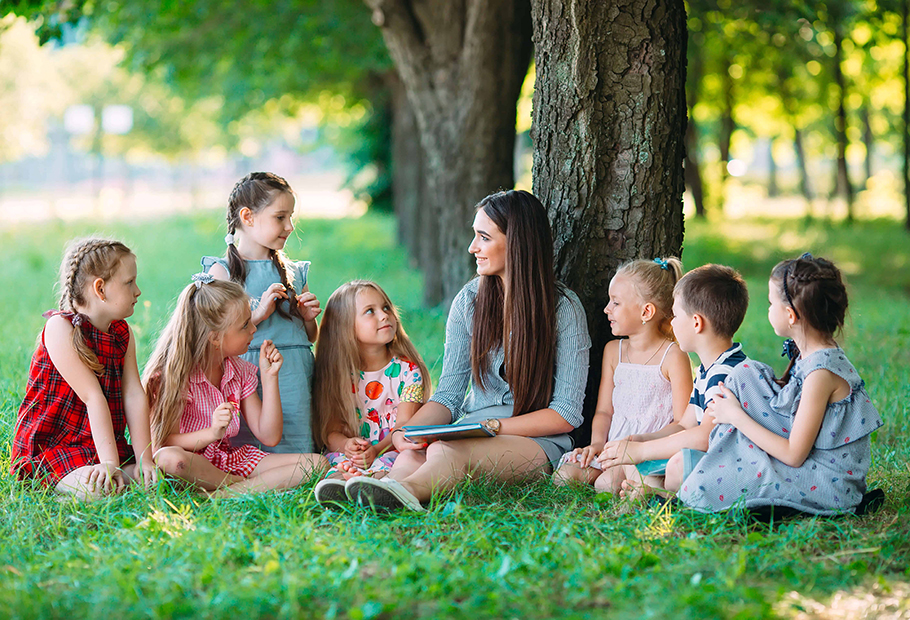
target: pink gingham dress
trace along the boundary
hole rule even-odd
[[[229,357],[224,359],[224,371],[219,389],[209,382],[202,370],[197,368],[190,377],[189,382],[187,400],[180,422],[180,433],[188,433],[211,428],[212,412],[224,402],[233,402],[239,404],[247,397],[256,391],[258,383],[256,366],[238,357]],[[222,439],[207,446],[201,454],[220,470],[247,478],[267,453],[251,445],[232,446],[230,439],[238,434],[240,426],[239,414],[235,413]]]

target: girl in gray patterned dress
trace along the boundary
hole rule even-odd
[[[834,339],[834,334],[842,328],[847,307],[847,294],[838,269],[831,262],[805,254],[798,259],[783,261],[774,268],[769,283],[769,321],[778,336],[791,337],[801,352],[778,383],[769,366],[752,362],[730,376],[722,394],[705,410],[718,422],[711,435],[708,453],[683,482],[679,497],[686,505],[704,512],[720,511],[736,506],[751,508],[774,505],[825,515],[853,512],[863,497],[870,460],[870,434],[883,424],[856,371]]]

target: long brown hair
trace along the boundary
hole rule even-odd
[[[313,436],[318,446],[325,446],[329,432],[340,427],[351,436],[359,436],[360,420],[356,412],[356,380],[363,365],[355,335],[356,299],[358,293],[367,288],[375,290],[383,299],[396,323],[395,338],[387,345],[389,354],[418,365],[423,381],[425,403],[431,391],[431,383],[427,368],[419,353],[410,340],[403,326],[397,309],[381,287],[372,281],[356,280],[342,285],[328,298],[320,327],[320,337],[316,347],[314,377],[314,406],[311,418]]]
[[[67,312],[78,313],[78,308],[87,305],[85,294],[94,278],[99,278],[106,281],[113,277],[125,256],[132,254],[131,250],[119,241],[95,238],[87,238],[74,241],[69,246],[61,263],[59,285],[60,289],[59,308]],[[94,372],[99,375],[104,368],[94,352],[87,344],[78,321],[73,321],[72,345],[82,362]]]
[[[481,200],[475,209],[482,210],[506,236],[505,274],[502,279],[495,276],[481,276],[475,301],[471,347],[472,374],[475,384],[484,389],[490,364],[491,352],[500,347],[504,350],[505,372],[514,400],[514,414],[518,415],[547,407],[552,397],[555,361],[557,284],[554,271],[552,234],[546,211],[538,199],[528,192],[519,189],[492,194]]]
[[[234,235],[241,222],[239,213],[246,206],[254,215],[260,212],[274,202],[278,195],[283,192],[293,196],[293,190],[284,178],[269,172],[252,172],[236,183],[230,194],[226,219],[228,233]],[[270,259],[278,271],[282,285],[286,288],[291,314],[284,310],[281,304],[276,304],[276,312],[285,319],[300,318],[296,313],[297,297],[294,287],[293,272],[290,268],[290,261],[282,250],[269,250]],[[244,286],[247,270],[245,262],[234,244],[228,244],[226,257],[230,279]]]
[[[179,427],[179,421],[185,407],[189,380],[195,369],[204,367],[213,351],[208,334],[222,332],[236,320],[244,305],[249,304],[249,299],[242,286],[233,282],[214,280],[203,284],[192,283],[181,292],[174,312],[159,338],[154,351],[144,369],[143,380],[150,406],[150,417],[153,445],[156,449],[163,446],[165,439]]]

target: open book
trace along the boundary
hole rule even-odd
[[[449,440],[471,438],[493,437],[495,434],[479,423],[471,423],[467,424],[454,424],[419,426],[403,426],[405,437],[416,443],[430,443],[439,440]]]

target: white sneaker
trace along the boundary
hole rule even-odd
[[[314,489],[314,494],[319,504],[325,508],[335,507],[348,503],[348,498],[345,491],[345,480],[328,478],[317,483]]]
[[[380,479],[364,476],[357,476],[348,480],[345,486],[345,492],[350,500],[356,504],[373,507],[374,509],[395,510],[403,508],[418,512],[424,512],[425,510],[418,499],[401,484],[387,476]]]

